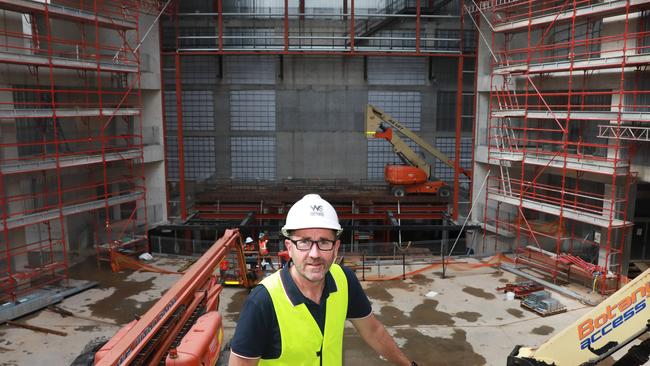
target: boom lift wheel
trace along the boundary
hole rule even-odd
[[[404,197],[406,193],[406,191],[404,187],[402,186],[396,186],[391,189],[393,196],[398,197]]]
[[[437,194],[440,197],[448,198],[451,194],[451,191],[449,187],[445,186],[443,186],[439,188]]]

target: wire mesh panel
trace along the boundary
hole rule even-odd
[[[381,91],[369,91],[368,96],[368,103],[378,107],[399,121],[411,130],[416,131],[420,131],[421,107],[421,92],[403,92]]]
[[[457,91],[440,91],[437,95],[436,122],[436,130],[443,132],[454,132],[456,129],[456,103]],[[461,128],[462,132],[471,132],[473,124],[473,111],[474,109],[473,94],[463,94],[462,99],[462,103]]]
[[[274,179],[276,176],[276,142],[275,137],[266,137],[259,136],[255,137],[231,137],[231,157],[232,177],[244,179]]]
[[[176,93],[173,91],[165,91],[163,97],[164,102],[163,106],[165,117],[165,127],[167,131],[172,130],[177,130],[177,108]]]
[[[261,84],[270,85],[275,84],[276,58],[272,56],[231,56],[224,59],[224,82],[231,84]]]
[[[276,121],[275,106],[276,94],[274,90],[263,90],[259,91],[230,91],[230,110],[231,130],[237,130],[268,131],[274,131]]]
[[[368,102],[380,108],[410,129],[414,131],[420,131],[421,107],[421,94],[418,92],[394,92],[370,91],[368,95]],[[390,143],[382,139],[368,139],[368,159],[367,178],[370,180],[383,180],[383,172],[385,164],[404,164],[393,151]],[[405,142],[418,153],[420,148],[410,140],[405,138]]]
[[[182,91],[183,115],[183,128],[186,130],[214,130],[215,119],[214,112],[214,102],[213,92],[209,90],[202,91]]]
[[[214,137],[184,137],[184,158],[185,180],[204,180],[214,174],[216,169],[216,151]],[[167,167],[167,179],[171,181],[179,181],[179,172],[180,166],[178,156],[178,141],[175,137],[171,138],[166,139],[166,147],[167,157],[166,161]]]
[[[472,166],[472,139],[469,137],[465,137],[461,139],[460,153],[461,151],[460,166],[466,170],[470,170]],[[455,137],[437,137],[435,147],[447,156],[453,160],[455,157]],[[434,166],[434,176],[439,179],[452,184],[454,180],[454,169],[450,167],[438,160],[436,160]],[[468,178],[461,173],[459,181],[462,183],[469,183]]]
[[[209,90],[203,90],[201,91],[182,91],[182,97],[183,119],[183,129],[190,131],[213,131],[215,126],[214,101],[213,91]],[[176,93],[173,91],[165,91],[164,96],[164,107],[166,130],[177,130],[177,108]]]
[[[425,58],[391,57],[369,57],[367,66],[368,74],[368,85],[425,85],[426,75],[426,67]]]
[[[217,56],[210,56],[202,55],[196,56],[192,55],[192,56],[181,57],[181,79],[182,83],[187,85],[198,84],[204,84],[217,85],[219,74],[219,61]]]
[[[214,174],[216,165],[215,141],[213,137],[184,137],[184,144],[185,156],[184,154],[186,179],[193,180],[200,180],[205,179]]]
[[[179,181],[179,170],[178,147],[178,140],[175,135],[170,136],[168,135],[165,140],[166,140],[166,160],[167,176],[167,180],[174,181]]]

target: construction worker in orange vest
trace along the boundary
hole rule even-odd
[[[258,246],[259,244],[259,255],[264,256],[268,255],[268,251],[267,246],[269,238],[268,237],[263,231],[259,235]]]

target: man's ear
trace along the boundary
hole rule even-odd
[[[284,245],[286,249],[286,250],[290,252],[290,246],[292,243],[288,239],[284,239]]]

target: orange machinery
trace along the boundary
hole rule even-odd
[[[223,339],[222,317],[218,312],[219,297],[222,287],[218,282],[219,263],[232,251],[236,251],[241,283],[244,287],[252,287],[245,273],[246,266],[241,239],[238,229],[228,230],[206,253],[197,260],[176,284],[172,287],[140,318],[128,324],[115,334],[94,356],[95,365],[157,365],[163,363],[167,365],[214,365],[218,359]]]
[[[454,161],[448,157],[384,111],[372,105],[368,104],[365,111],[366,133],[367,138],[383,138],[390,143],[394,151],[406,165],[386,165],[384,169],[384,178],[391,186],[391,191],[393,195],[400,197],[408,193],[428,193],[435,194],[441,197],[450,197],[450,187],[440,180],[434,180],[432,174],[432,166],[421,156],[410,147],[406,143],[399,135],[400,134],[410,139],[423,149],[448,166],[454,168]],[[461,173],[470,178],[470,172],[460,168]]]

